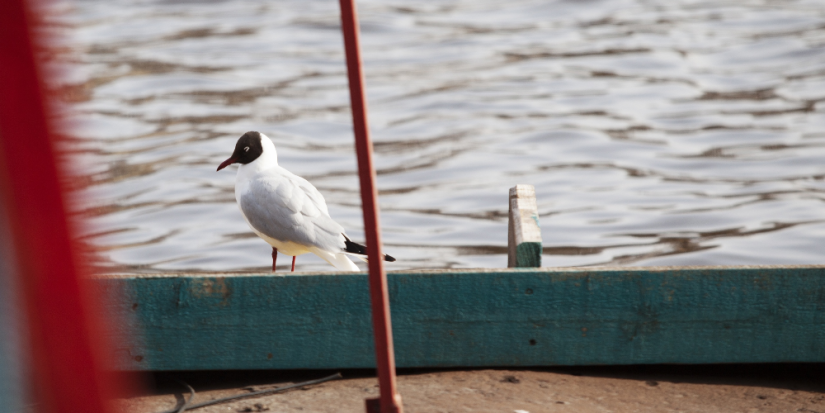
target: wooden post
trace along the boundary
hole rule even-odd
[[[533,185],[517,185],[509,190],[509,214],[508,255],[508,267],[541,267],[542,244],[535,192]]]

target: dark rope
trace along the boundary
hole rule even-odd
[[[192,410],[203,407],[251,397],[256,397],[264,395],[277,393],[295,388],[317,384],[342,378],[341,372],[324,378],[293,384],[273,389],[262,390],[254,392],[235,395],[196,404],[190,405],[195,393],[191,386],[186,385],[190,390],[191,395],[190,400],[184,403],[184,405],[178,408],[164,411],[159,413],[181,413],[187,410]]]
[[[179,383],[185,386],[189,389],[190,393],[189,399],[187,400],[182,397],[183,403],[174,413],[184,413],[189,405],[191,405],[194,399],[195,395],[195,391],[193,387],[186,383],[180,380],[174,379]]]

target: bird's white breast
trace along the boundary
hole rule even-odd
[[[278,166],[277,157],[274,153],[274,147],[270,150],[265,146],[264,151],[260,157],[251,163],[240,165],[236,176],[235,189],[236,201],[240,204],[241,197],[249,191],[251,183],[261,174]],[[271,141],[267,138],[264,140],[271,145]]]

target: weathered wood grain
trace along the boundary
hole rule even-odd
[[[535,190],[532,185],[517,185],[510,189],[509,200],[508,251],[508,267],[537,268],[541,266],[542,243],[536,199]]]
[[[388,273],[397,361],[398,367],[591,365],[595,364],[825,362],[825,266],[789,267],[618,268],[478,270]],[[97,279],[98,287],[121,294],[109,306],[125,320],[115,340],[122,343],[116,355],[121,370],[149,370],[361,368],[374,366],[366,274],[326,274],[298,275],[191,275]],[[143,329],[138,339],[123,339],[130,329]]]

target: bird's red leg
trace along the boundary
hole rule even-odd
[[[272,250],[272,272],[275,272],[276,270],[277,251],[277,249],[273,247]]]
[[[296,257],[298,256],[293,256],[292,261],[292,267],[291,271],[294,272],[295,268]]]

